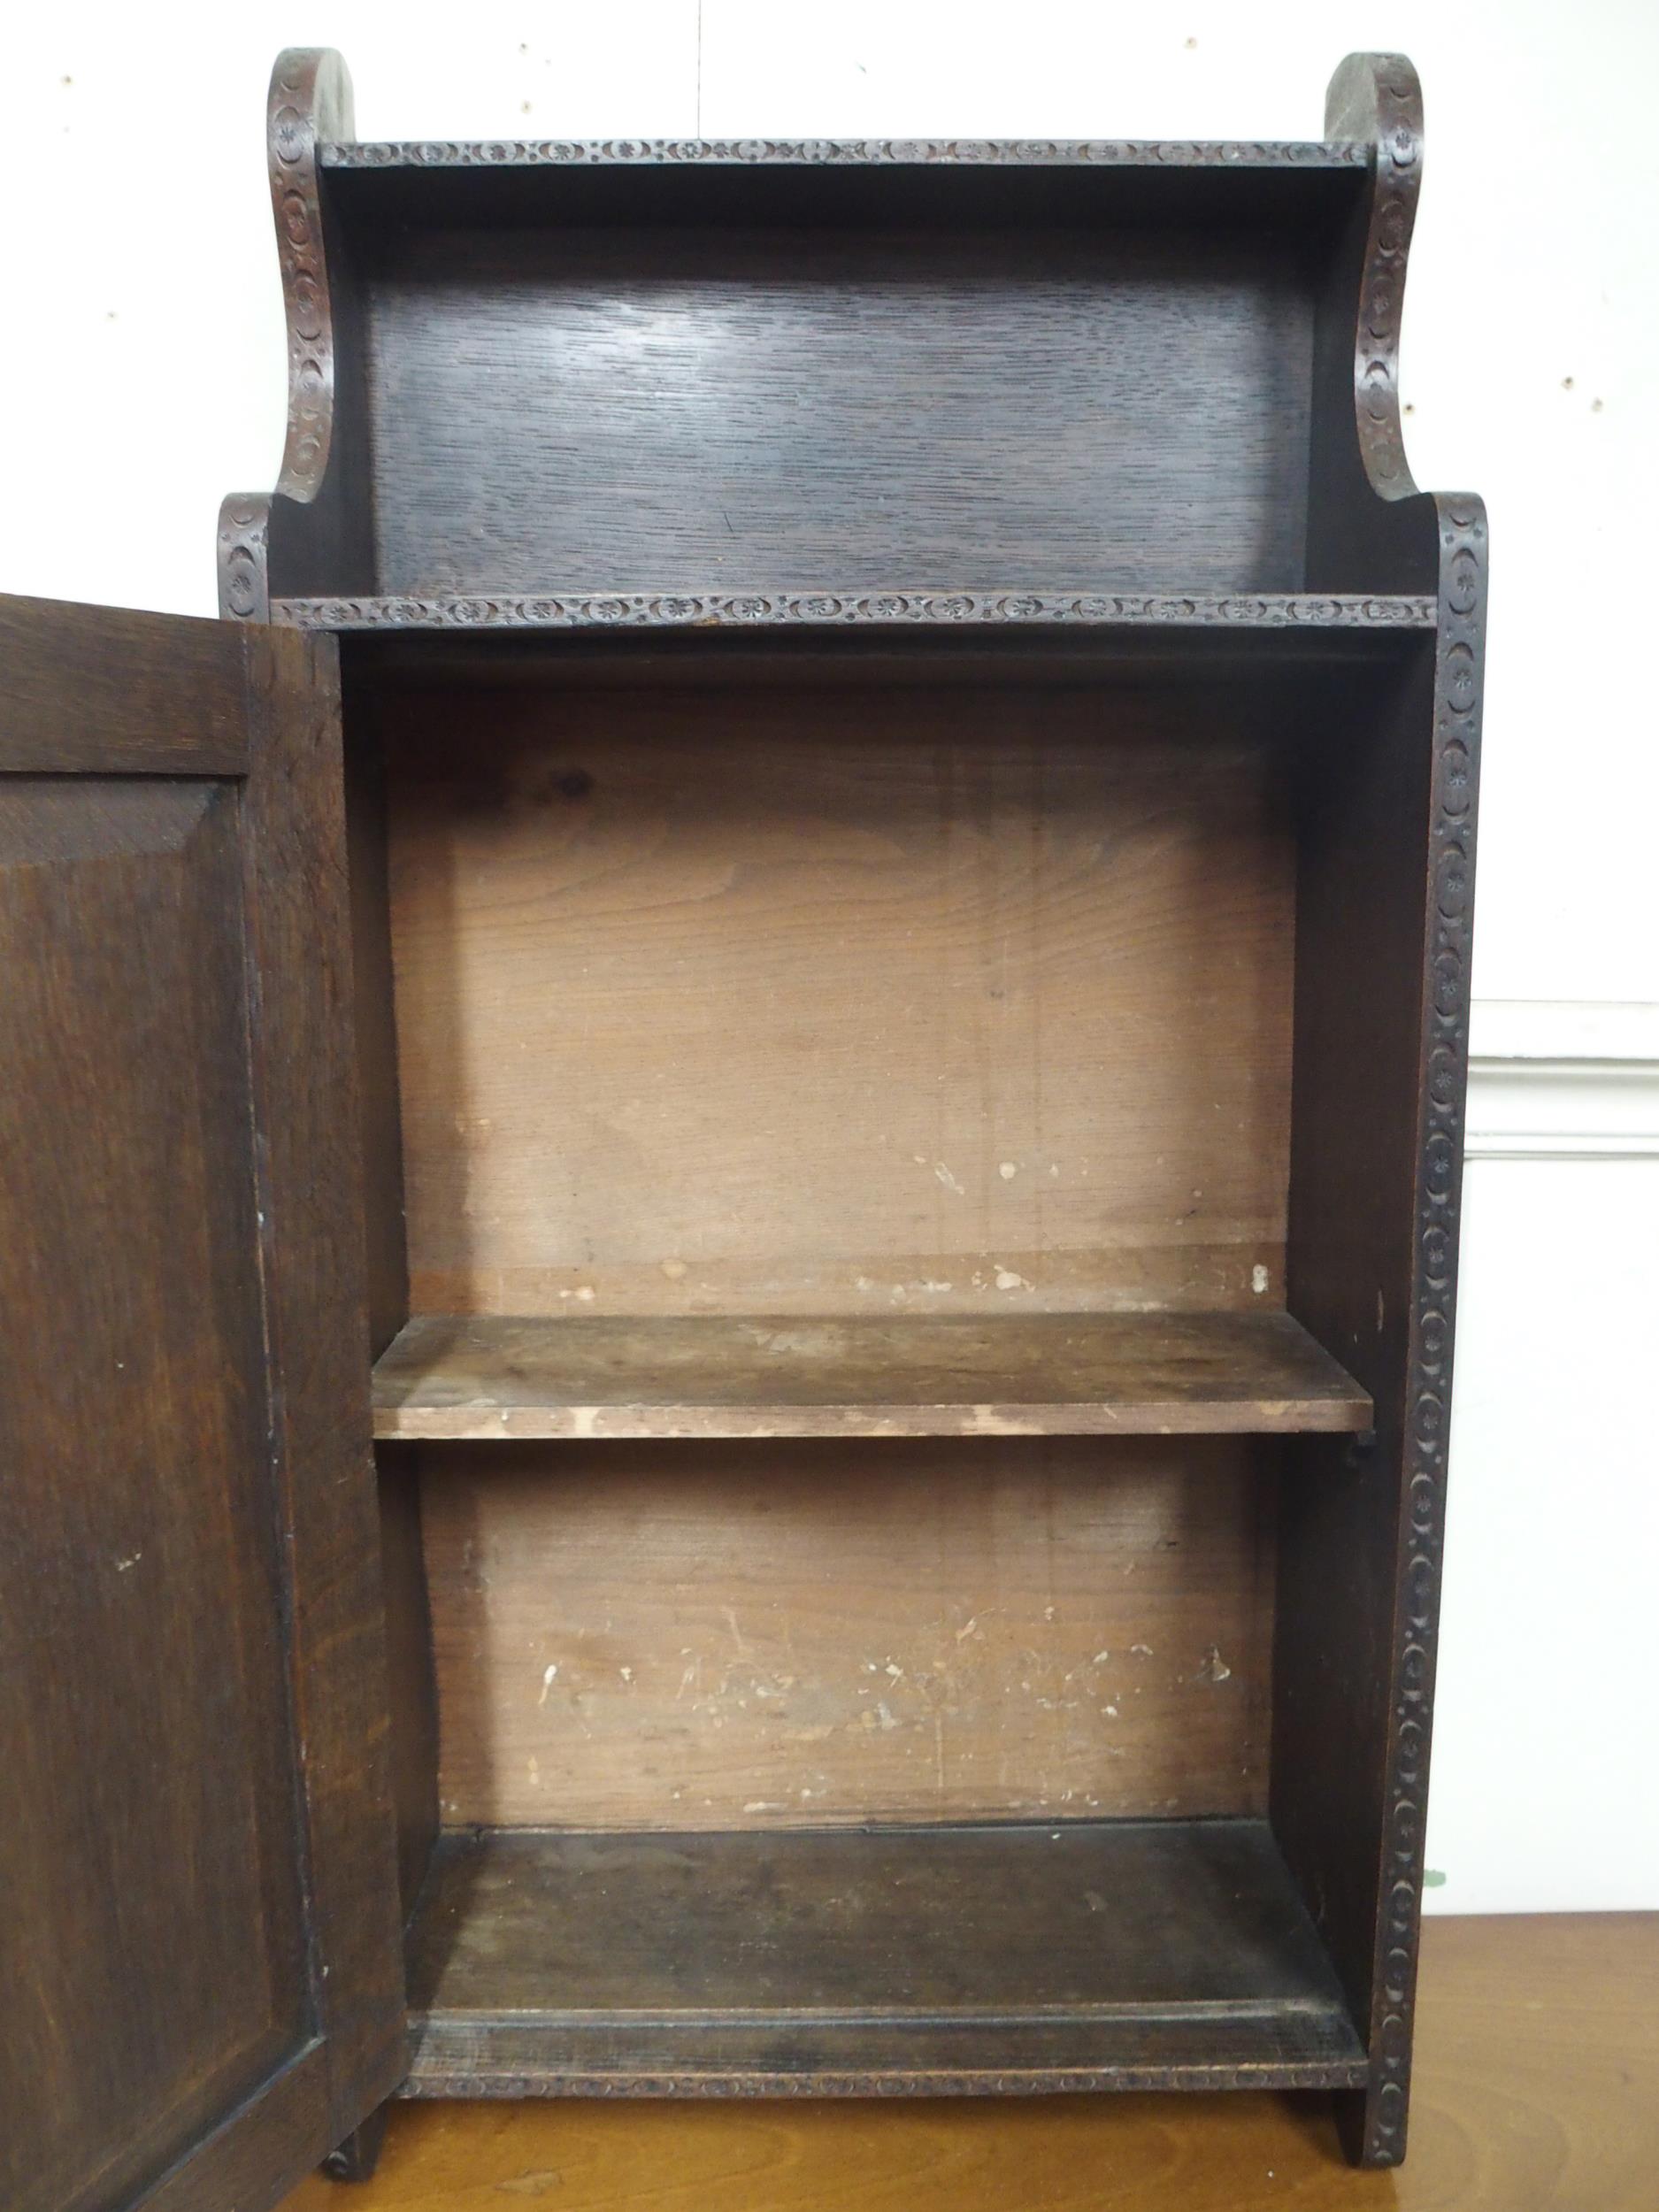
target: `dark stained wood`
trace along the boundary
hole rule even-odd
[[[1007,2212],[1013,2205],[1069,2212],[1650,2212],[1659,2149],[1659,1914],[1433,1918],[1425,1923],[1411,2157],[1398,2174],[1345,2171],[1324,2098],[1255,2094],[834,2103],[735,2101],[402,2105],[393,2113],[385,2164],[363,2212],[499,2212],[503,2204],[552,2202],[570,2212],[659,2212],[664,2204],[718,2205],[723,2212],[810,2212],[851,2204],[879,2212]],[[305,2184],[286,2212],[338,2212],[322,2183]]]
[[[1161,595],[1061,591],[1004,593],[869,591],[839,581],[835,588],[813,592],[663,593],[620,592],[511,595],[495,592],[275,599],[270,618],[279,624],[339,632],[499,631],[596,635],[641,629],[665,636],[710,630],[856,633],[917,632],[936,646],[949,637],[957,657],[962,645],[949,634],[1029,635],[1045,643],[1089,641],[1103,655],[1128,656],[1177,634],[1187,648],[1223,646],[1233,637],[1260,663],[1329,657],[1349,644],[1434,626],[1436,603],[1428,595],[1187,593]]]
[[[895,1318],[610,1318],[421,1316],[412,1320],[375,1365],[374,1400],[378,1436],[465,1439],[587,1437],[1208,1433],[1367,1429],[1371,1400],[1287,1314],[907,1316]]]
[[[1144,169],[1156,174],[1219,169],[1231,178],[1239,172],[1346,170],[1363,165],[1369,150],[1363,139],[1286,142],[924,139],[795,140],[786,138],[729,139],[647,139],[385,142],[345,140],[325,142],[319,150],[322,165],[343,169],[443,171],[482,167],[494,171],[545,167],[668,167],[683,187],[685,169],[804,167],[906,172],[928,165],[1035,169]]]
[[[262,1367],[244,1045],[239,870],[234,791],[220,781],[19,778],[0,781],[0,913],[4,913],[5,1102],[4,1511],[0,1520],[7,1814],[0,1828],[4,1888],[29,1909],[6,1914],[0,1937],[4,2200],[54,2212],[94,2185],[124,2193],[153,2177],[225,2109],[260,2088],[311,2035],[299,1843],[295,1830],[278,1565],[261,1503]],[[193,1940],[180,1947],[177,1920],[188,1911]]]
[[[345,801],[352,962],[353,1020],[360,1115],[359,1157],[367,1256],[369,1340],[372,1356],[383,1352],[407,1320],[409,1307],[400,1101],[391,965],[384,780],[374,696],[358,685],[348,695],[345,715],[354,736],[345,749]],[[385,1621],[390,1763],[397,1822],[400,1901],[405,1917],[411,1909],[437,1830],[437,1725],[418,1483],[412,1479],[412,1454],[388,1448],[377,1455],[381,1604]]]
[[[359,2185],[373,2178],[383,2142],[388,2107],[382,2106],[330,2154],[322,2165],[322,2173],[330,2180]]]
[[[561,227],[544,232],[381,232],[363,239],[380,591],[395,595],[489,594],[512,579],[554,592],[756,593],[1063,592],[1088,588],[1281,593],[1296,589],[1302,563],[1312,303],[1300,248],[1281,235],[955,230],[928,235]],[[533,441],[517,434],[526,420],[550,426]]]
[[[0,935],[5,968],[0,1330],[9,1377],[0,1394],[0,1753],[8,1809],[1,1824],[0,2194],[12,2212],[80,2212],[144,2195],[153,2212],[268,2203],[395,2083],[401,2067],[401,1988],[385,1778],[358,1210],[342,981],[346,956],[333,644],[150,616],[119,618],[101,647],[92,611],[12,600],[0,604],[0,763],[41,772],[0,776]]]
[[[259,1144],[265,1325],[274,1358],[303,1380],[273,1396],[271,1450],[284,1489],[295,1570],[289,1630],[298,1694],[297,1730],[309,1818],[311,1928],[339,2023],[329,2041],[332,2139],[343,2139],[399,2070],[397,1929],[386,1674],[367,1372],[369,1341],[338,666],[334,641],[259,629],[246,639],[257,761],[242,799],[250,961],[273,980],[259,991],[252,1041],[253,1108]]]
[[[1420,92],[1409,61],[1390,56],[1350,58],[1331,88],[1332,126],[1377,142],[1373,185],[1336,262],[1323,312],[1309,565],[1323,582],[1363,571],[1405,589],[1439,588],[1439,632],[1376,695],[1350,745],[1310,766],[1301,848],[1287,1304],[1374,1396],[1376,1445],[1357,1454],[1306,1442],[1283,1492],[1272,1808],[1275,1827],[1344,1981],[1375,2062],[1371,2082],[1341,2108],[1345,2139],[1358,2161],[1392,2166],[1404,2155],[1446,1486],[1465,1085],[1486,552],[1485,511],[1473,496],[1418,495],[1406,466],[1397,393],[1397,347],[1406,259],[1422,160]]]
[[[413,1908],[439,1828],[439,1735],[427,1576],[422,1525],[422,1499],[414,1448],[384,1444],[377,1449],[381,1584],[387,1647],[387,1678],[393,1793],[397,1821],[400,1905],[405,1922]]]
[[[353,92],[343,59],[330,49],[289,49],[278,55],[267,96],[267,162],[288,334],[288,414],[281,470],[273,494],[233,494],[221,503],[218,542],[220,612],[230,619],[263,622],[270,618],[272,594],[296,588],[342,592],[373,588],[373,492],[367,472],[365,360],[351,250],[320,186],[317,152],[320,140],[350,134]]]
[[[1026,1318],[1167,1307],[1261,1321],[1284,1305],[1375,1409],[1375,1432],[1250,1448],[1283,1471],[1271,1810],[1278,1842],[1357,2032],[1340,2117],[1353,2154],[1385,2165],[1404,2153],[1449,1379],[1486,532],[1479,501],[1417,495],[1402,450],[1395,351],[1422,146],[1416,78],[1398,57],[1354,57],[1338,72],[1319,147],[503,145],[353,148],[334,57],[281,61],[273,103],[296,425],[277,504],[227,520],[227,608],[349,640],[389,776],[389,927],[396,978],[398,1115],[383,1005],[365,1020],[377,1345],[403,1300],[391,1139],[402,1120],[415,1310],[495,1318],[525,1375],[465,1379],[473,1408],[569,1429],[708,1417],[710,1372],[750,1423],[778,1410],[726,1359],[687,1352],[698,1391],[626,1384],[655,1355],[630,1348],[611,1396],[534,1373],[567,1308],[605,1326],[849,1317],[935,1299]],[[565,1452],[656,1454],[646,1488],[666,1500],[672,1457],[717,1445],[549,1443],[531,1481],[507,1446],[421,1443],[447,1543],[499,1482],[555,1589],[548,1463]],[[389,1494],[406,1887],[431,1836],[420,1527]],[[487,1725],[522,1700],[521,1574],[449,1611],[471,1637]],[[735,1462],[698,1472],[699,1585],[753,1563]],[[901,1393],[900,1409],[1105,1405],[1105,1390],[1047,1398],[1032,1394]],[[885,1420],[893,1396],[796,1389],[796,1408]],[[1118,2085],[1158,2064],[1160,2029],[1143,2020]],[[1064,1173],[1078,1184],[1038,1208],[1026,1154]],[[471,1748],[472,1802],[494,1788],[488,1729]],[[385,992],[378,950],[358,972],[365,1008]],[[1033,1208],[1026,1244],[1010,1249],[1010,1202]],[[1095,779],[1139,761],[1109,803]]]
[[[388,234],[475,229],[495,235],[577,229],[742,230],[765,225],[820,240],[826,235],[1012,235],[1039,242],[1070,234],[1118,235],[1135,231],[1244,232],[1319,240],[1339,227],[1363,185],[1368,146],[1067,142],[493,142],[482,148],[426,143],[416,149],[325,145],[319,157],[326,199],[353,238],[373,244]]]
[[[1217,1821],[1019,1825],[657,1837],[504,1831],[445,1837],[411,1941],[411,2070],[403,2094],[926,2093],[1135,2085],[1152,2068],[1175,2086],[1235,2080],[1324,2087],[1355,2080],[1364,2063],[1335,1984],[1263,1823]]]
[[[4,680],[4,714],[0,716],[0,773],[173,774],[213,777],[240,776],[248,765],[249,734],[244,672],[240,652],[212,623],[180,620],[170,634],[169,649],[157,650],[154,618],[128,611],[0,596],[0,680]]]
[[[1400,56],[1350,57],[1317,144],[647,142],[356,145],[340,57],[303,49],[278,58],[267,115],[291,376],[280,481],[221,513],[222,626],[0,601],[0,2193],[8,2212],[260,2212],[308,2162],[364,2176],[407,2060],[399,1918],[413,1913],[414,2096],[1326,2086],[1353,2158],[1393,2166],[1405,2149],[1451,1375],[1486,541],[1479,500],[1417,493],[1403,453],[1396,346],[1423,149],[1417,79]],[[335,631],[352,634],[351,753],[344,754]],[[1062,1821],[952,1825],[964,1807]]]
[[[361,1128],[361,1167],[367,1255],[371,1349],[377,1358],[408,1318],[410,1308],[404,1210],[401,1112],[392,975],[384,774],[373,698],[357,689],[350,698],[348,719],[356,737],[345,749],[345,791],[355,1033]]]
[[[418,1446],[420,1482],[442,1725],[441,1790],[448,1824],[684,1829],[1264,1811],[1273,1591],[1274,1440],[1245,1439],[981,1439]]]

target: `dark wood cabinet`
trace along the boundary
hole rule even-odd
[[[8,600],[0,603],[0,1312],[6,1376],[0,1392],[0,1880],[9,1903],[0,1925],[0,2198],[9,2208],[145,2204],[163,2212],[257,2202],[332,2146],[405,2072],[398,1912],[388,1839],[388,1743],[364,1311],[363,1197],[357,1131],[337,651],[332,641],[263,628]]]
[[[363,143],[337,57],[286,53],[272,81],[270,157],[291,346],[289,441],[277,491],[225,503],[220,624],[8,601],[0,611],[0,924],[4,944],[0,1546],[3,2193],[15,2212],[256,2212],[316,2162],[361,2173],[388,2096],[862,2094],[1265,2085],[1334,2093],[1351,2155],[1383,2166],[1403,2155],[1449,1397],[1486,539],[1479,501],[1417,493],[1402,449],[1394,353],[1422,151],[1416,77],[1395,56],[1345,62],[1317,143]]]

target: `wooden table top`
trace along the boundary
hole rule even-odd
[[[1659,2202],[1659,1914],[1432,1919],[1425,1923],[1410,2151],[1397,2173],[1357,2173],[1342,2164],[1324,2100],[1252,2094],[869,2103],[415,2103],[394,2108],[377,2179],[356,2187],[309,2179],[283,2212],[504,2212],[517,2205],[567,2212],[1242,2212],[1279,2206],[1303,2212],[1651,2212]]]

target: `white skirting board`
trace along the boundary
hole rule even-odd
[[[1465,1151],[1467,1160],[1631,1160],[1659,1157],[1659,1003],[1478,1001],[1471,1018],[1471,1056]]]
[[[1659,1448],[1655,1445],[1651,1382],[1659,1338],[1659,1004],[1478,1002],[1472,1020],[1457,1356],[1435,1747],[1427,1840],[1431,1910],[1659,1909],[1659,1725],[1655,1719],[1654,1575],[1659,1555]]]

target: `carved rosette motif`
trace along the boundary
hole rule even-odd
[[[289,393],[287,439],[278,490],[301,500],[313,496],[326,470],[331,440],[334,368],[334,336],[318,177],[319,112],[331,88],[323,83],[324,73],[340,73],[337,58],[311,50],[292,50],[278,58],[269,94],[268,135],[272,192],[288,331]]]
[[[686,164],[702,165],[761,164],[806,165],[952,164],[1010,165],[1053,164],[1102,166],[1261,167],[1323,168],[1363,166],[1370,158],[1370,144],[1349,142],[1163,142],[926,140],[740,140],[616,139],[602,141],[494,140],[476,142],[344,142],[326,143],[319,150],[321,165],[342,168],[508,166]]]
[[[219,526],[219,564],[220,613],[229,619],[265,622],[272,618],[268,586],[267,546],[270,499],[265,495],[230,495],[221,504]]]
[[[1327,130],[1360,141],[1374,165],[1355,353],[1356,421],[1362,461],[1373,488],[1385,498],[1398,499],[1416,494],[1404,450],[1399,397],[1399,345],[1409,252],[1420,190],[1423,164],[1423,107],[1417,72],[1406,57],[1390,54],[1350,56],[1333,81],[1326,112]]]
[[[1422,103],[1415,73],[1402,57],[1389,57],[1393,67],[1377,78],[1378,127],[1377,165],[1356,356],[1358,426],[1367,467],[1376,487],[1386,494],[1412,488],[1403,444],[1398,389],[1398,355],[1408,254],[1420,188],[1423,157]]]
[[[340,630],[399,628],[475,628],[715,627],[764,626],[1047,623],[1194,626],[1218,625],[1238,628],[1432,628],[1436,602],[1427,597],[1348,595],[1185,595],[1033,594],[905,594],[631,595],[280,599],[272,603],[272,618],[292,626]]]

